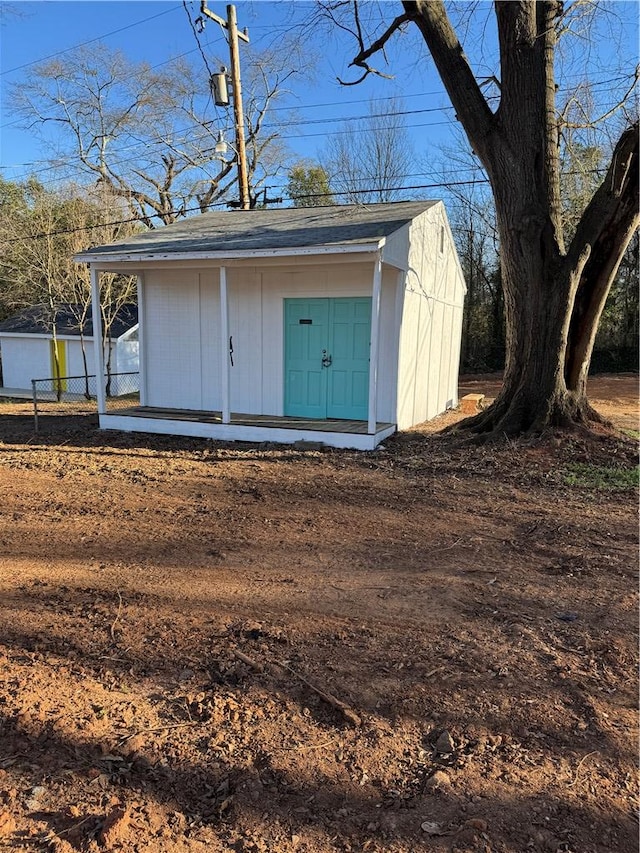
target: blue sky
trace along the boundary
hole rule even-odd
[[[188,53],[195,64],[203,61],[182,2],[158,0],[107,2],[100,0],[69,2],[5,2],[0,32],[2,97],[0,141],[0,168],[5,178],[19,180],[41,167],[49,152],[36,142],[34,134],[19,127],[7,106],[6,95],[9,85],[19,85],[32,68],[32,63],[56,54],[62,57],[74,45],[100,40],[112,48],[120,48],[131,60],[145,60],[156,66],[177,55]],[[287,144],[300,156],[314,157],[321,150],[327,135],[337,130],[339,119],[366,114],[370,98],[403,97],[408,128],[419,158],[415,174],[407,178],[407,184],[428,183],[431,175],[428,162],[442,159],[440,147],[455,136],[455,122],[445,94],[414,26],[407,34],[391,43],[388,55],[393,80],[372,77],[359,87],[342,87],[335,77],[350,75],[346,65],[353,54],[353,42],[340,30],[318,31],[312,41],[319,58],[315,81],[288,81],[292,91],[285,103],[298,108],[303,119],[314,119],[287,134]],[[620,1],[611,5],[611,14],[600,23],[595,41],[577,35],[563,53],[562,64],[569,72],[569,82],[577,80],[587,66],[596,85],[592,93],[597,104],[612,95],[615,85],[607,83],[638,62],[638,3]],[[271,2],[250,0],[236,3],[240,27],[247,26],[253,48],[275,47],[291,24],[306,19],[313,5],[306,2]],[[483,74],[492,74],[492,42],[478,17],[468,24],[466,49]],[[210,21],[200,39],[203,52],[210,59],[226,50],[219,28]],[[401,10],[400,3],[385,2],[381,7],[389,20]],[[226,3],[209,0],[209,9],[225,17]],[[187,3],[193,19],[199,15],[199,2]]]
[[[8,87],[28,75],[33,61],[63,53],[73,46],[98,38],[112,48],[119,48],[131,59],[146,60],[155,65],[187,52],[194,63],[204,63],[182,2],[99,2],[55,2],[40,0],[12,4],[19,14],[6,17],[0,36],[3,42],[1,63],[3,104]],[[337,120],[367,113],[370,98],[404,97],[407,109],[443,107],[446,111],[409,116],[417,134],[427,126],[434,135],[445,136],[451,110],[438,79],[429,62],[421,74],[403,73],[414,61],[408,63],[396,52],[393,80],[371,79],[354,88],[341,86],[336,79],[337,75],[349,76],[347,65],[351,43],[337,32],[331,39],[315,46],[320,58],[314,81],[287,81],[292,93],[283,103],[299,109],[303,125],[287,136],[287,144],[302,156],[313,157],[323,145],[327,134],[338,127]],[[240,28],[247,26],[253,49],[271,48],[290,27],[290,20],[302,22],[313,8],[313,4],[301,2],[254,2],[236,3]],[[21,177],[42,158],[30,132],[19,129],[8,108],[2,110],[2,128],[0,140],[0,165],[6,178]],[[204,52],[213,67],[213,57],[227,51],[220,30],[213,22],[208,22],[200,40]],[[210,0],[208,7],[226,18],[226,4]],[[191,2],[187,4],[194,20],[199,14],[199,3]],[[312,122],[306,127],[304,118]]]

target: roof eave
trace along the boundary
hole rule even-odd
[[[108,252],[93,253],[89,251],[75,255],[73,260],[79,263],[119,263],[198,260],[207,261],[218,261],[221,265],[225,261],[279,257],[318,256],[338,254],[371,253],[379,251],[385,243],[385,239],[381,238],[371,242],[326,246],[277,249],[254,249],[248,250],[201,252]]]

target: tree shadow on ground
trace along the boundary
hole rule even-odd
[[[177,709],[173,697],[232,695],[240,705],[248,689],[275,698],[283,709],[290,707],[325,729],[350,729],[350,720],[304,681],[333,696],[359,716],[393,726],[402,718],[423,731],[480,729],[506,736],[539,755],[568,752],[580,756],[597,744],[600,755],[634,763],[635,747],[609,724],[610,711],[635,711],[635,694],[619,690],[634,655],[624,635],[611,634],[611,618],[605,609],[587,624],[563,622],[549,604],[513,592],[497,611],[494,604],[459,613],[454,629],[441,622],[409,634],[401,624],[339,621],[314,621],[314,610],[298,615],[307,625],[304,639],[291,630],[287,604],[262,607],[260,621],[255,621],[255,611],[234,608],[233,601],[209,597],[202,611],[211,617],[193,624],[194,607],[178,602],[172,595],[123,595],[117,590],[36,585],[6,595],[3,604],[7,617],[0,629],[0,642],[17,663],[38,665],[50,670],[54,678],[86,679],[108,692],[125,685],[125,692],[140,693],[154,713],[171,722],[189,722],[191,705],[206,714],[191,697]],[[541,691],[545,693],[544,711],[537,707]]]
[[[0,682],[1,736],[0,783],[15,794],[0,803],[21,821],[11,843],[43,849],[45,836],[19,835],[37,823],[25,806],[37,786],[48,793],[33,815],[85,853],[123,802],[133,815],[123,849],[148,842],[153,853],[172,850],[172,839],[200,841],[206,850],[258,852],[261,839],[279,853],[293,851],[292,834],[299,834],[314,852],[353,848],[380,852],[448,849],[585,853],[635,850],[637,828],[626,811],[631,792],[624,774],[636,767],[631,736],[636,697],[628,676],[635,657],[635,517],[627,499],[530,489],[529,480],[492,480],[491,468],[461,472],[459,459],[441,484],[417,476],[408,452],[405,472],[362,473],[373,457],[336,452],[324,478],[312,464],[292,487],[277,466],[305,457],[279,448],[270,480],[237,465],[227,479],[207,478],[206,466],[187,475],[154,470],[132,499],[131,466],[82,481],[64,480],[66,445],[40,482],[33,495],[20,492],[12,469],[3,485],[16,511],[3,507],[3,547],[23,557],[5,558],[0,640],[7,677]],[[364,722],[357,728],[279,661],[355,709]],[[149,448],[166,460],[186,442],[154,438]],[[89,453],[138,453],[140,436],[114,435],[133,444]],[[255,461],[261,451],[233,448],[231,458]],[[435,746],[446,730],[454,752],[441,754]],[[185,454],[214,453],[205,440]],[[450,834],[427,836],[425,820]],[[125,491],[130,499],[126,515],[118,503]],[[236,657],[238,649],[262,670]],[[48,440],[41,452],[57,451]]]
[[[286,463],[294,463],[298,460],[324,454],[345,452],[328,447],[311,450],[281,443],[228,441],[172,435],[99,429],[96,414],[72,415],[40,415],[38,432],[34,430],[33,416],[2,414],[0,413],[0,442],[10,449],[14,446],[27,444],[33,448],[54,449],[58,447],[72,448],[80,452],[98,452],[134,458],[139,455],[146,459],[149,452],[160,454],[205,454],[208,462],[214,462],[218,453],[222,461],[245,460],[248,456],[268,453],[271,460]]]
[[[12,717],[0,719],[2,738],[13,746],[18,757],[5,774],[18,786],[31,785],[26,799],[14,798],[15,814],[31,812],[31,819],[48,827],[29,840],[41,844],[46,838],[64,838],[73,850],[86,851],[94,837],[102,841],[119,817],[128,817],[119,827],[117,841],[132,850],[136,842],[167,835],[149,821],[149,805],[159,805],[176,823],[175,835],[184,839],[215,840],[242,852],[254,849],[249,839],[262,826],[267,838],[269,824],[286,829],[289,838],[311,830],[332,850],[367,849],[373,839],[381,845],[404,845],[401,849],[420,850],[486,850],[483,839],[501,849],[550,849],[631,853],[635,848],[635,829],[631,816],[603,812],[582,804],[574,797],[558,798],[557,792],[538,791],[534,797],[518,796],[511,786],[503,785],[495,801],[488,803],[456,794],[449,786],[428,788],[428,779],[418,774],[401,792],[374,783],[363,785],[345,775],[342,781],[315,773],[290,775],[265,752],[221,762],[181,763],[147,758],[142,750],[115,749],[105,754],[98,743],[84,737],[57,734],[47,725],[35,733]],[[61,804],[59,794],[70,774],[83,791],[81,804]],[[13,839],[16,847],[28,841],[17,831]],[[430,830],[420,829],[427,815]],[[294,849],[287,843],[279,849]]]

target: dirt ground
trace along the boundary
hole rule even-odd
[[[27,404],[2,403],[0,425],[0,850],[99,853],[103,851],[281,853],[456,851],[460,853],[630,853],[637,850],[637,492],[618,477],[637,463],[637,446],[630,435],[551,435],[538,442],[511,442],[502,448],[470,446],[436,431],[461,416],[456,412],[389,440],[376,453],[222,444],[207,441],[99,432],[93,415],[45,415],[35,436]],[[638,430],[638,377],[596,377],[589,388],[598,409],[625,430]],[[475,377],[462,382],[462,392],[496,393],[497,377]]]

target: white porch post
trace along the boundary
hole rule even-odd
[[[102,323],[100,299],[100,272],[91,265],[90,271],[92,302],[92,311],[94,346],[95,358],[96,390],[98,413],[103,415],[106,411],[106,400],[104,355],[102,335]]]
[[[144,278],[142,274],[137,275],[137,294],[138,316],[138,343],[139,365],[139,383],[140,405],[146,407],[148,397],[146,360],[146,342],[145,337],[146,321],[144,307],[145,300],[144,289]]]
[[[230,376],[229,353],[229,321],[226,267],[220,267],[220,301],[221,323],[221,379],[222,401],[222,424],[230,424]]]
[[[368,434],[375,434],[377,419],[377,385],[379,342],[380,306],[381,298],[381,281],[382,267],[381,252],[377,252],[374,268],[372,290],[371,329],[370,352],[369,385],[368,420]]]

